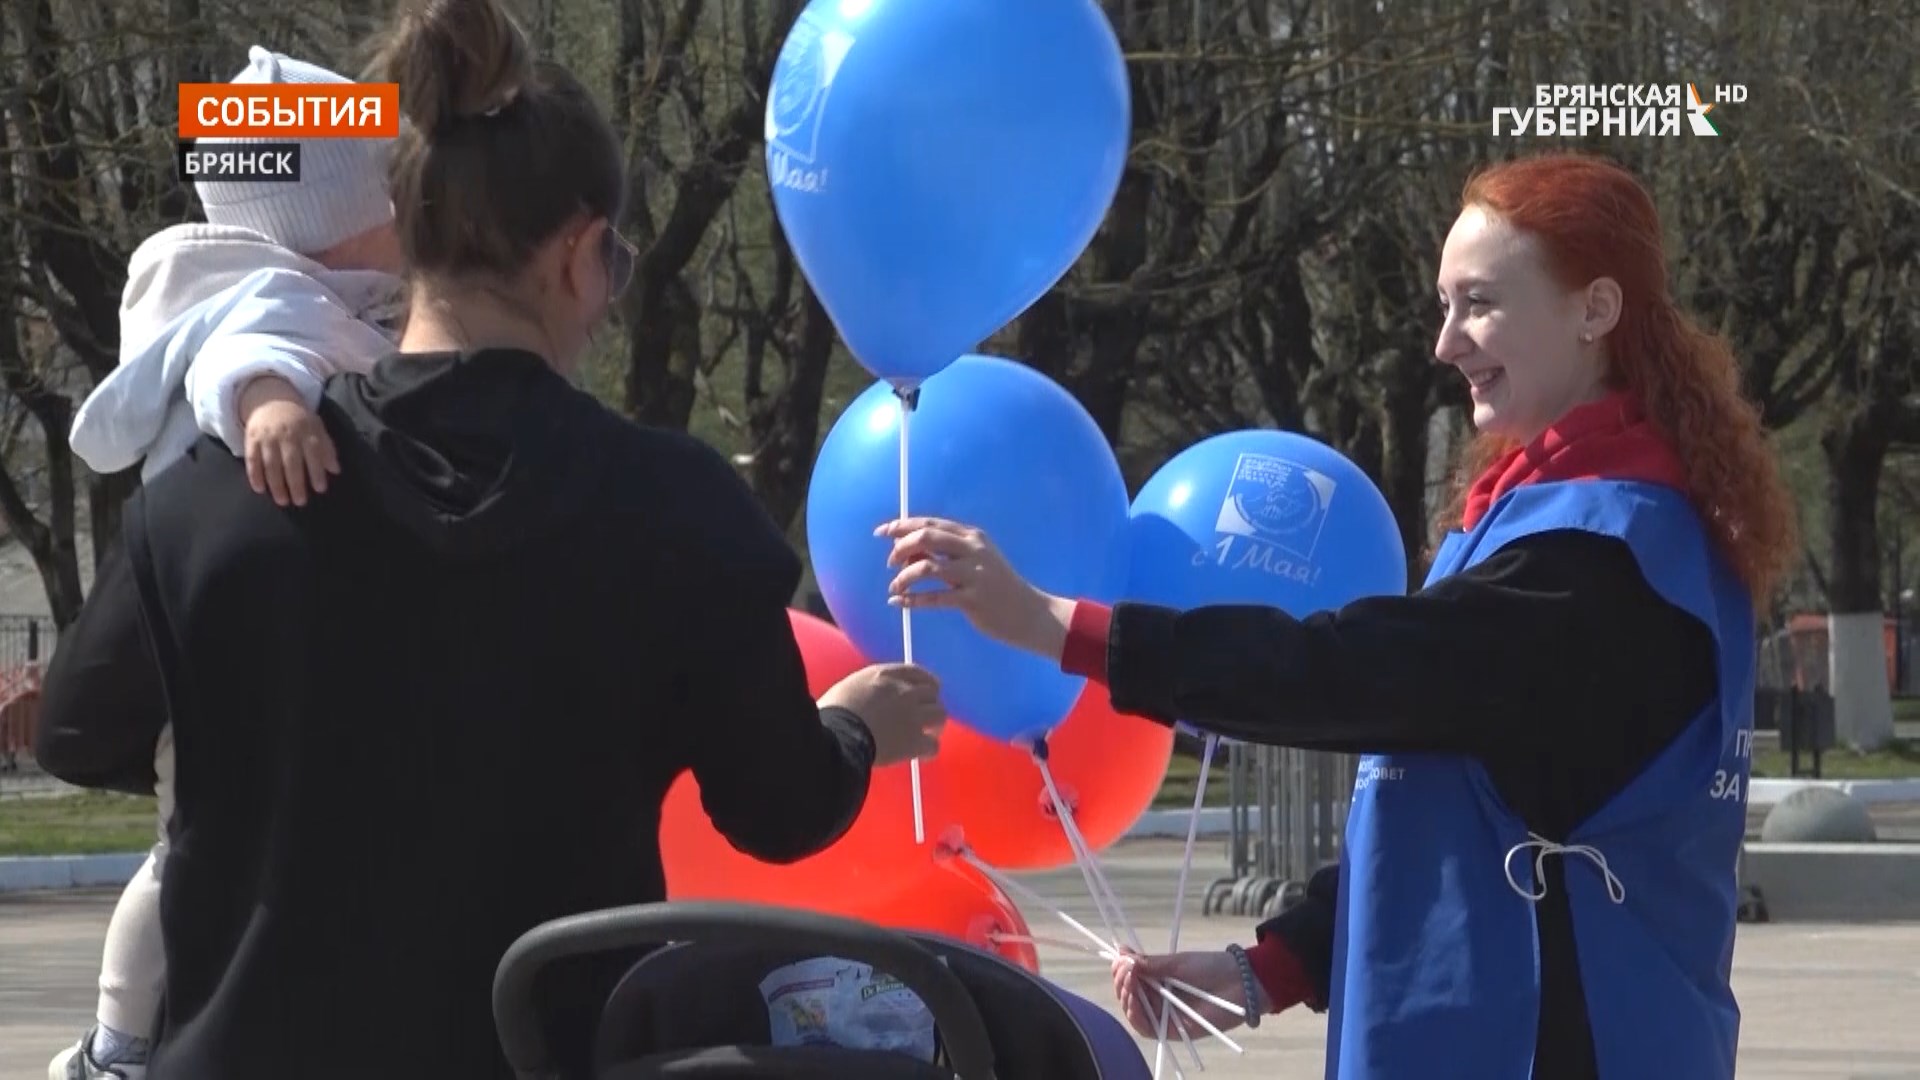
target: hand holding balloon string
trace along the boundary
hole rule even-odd
[[[982,530],[940,517],[906,517],[879,525],[874,534],[894,540],[887,565],[902,568],[891,583],[889,603],[906,610],[918,608],[960,609],[981,632],[998,641],[1058,661],[1065,644],[1076,602],[1041,591],[1021,577]],[[931,581],[942,582],[945,589],[912,591],[916,585]]]
[[[1049,762],[1049,747],[1044,735],[1031,740],[1030,750],[1060,825],[1115,948],[1119,947],[1119,936],[1114,932],[1116,925],[1123,931],[1133,953],[1138,954],[1142,948],[1140,939],[1124,913],[1117,892],[1112,886],[1096,856],[1080,831],[1071,805],[1063,796],[1053,777]],[[1156,1059],[1156,1079],[1164,1057],[1165,1035],[1170,1010],[1164,1003],[1157,1011],[1156,1021],[1161,1053]],[[1182,1025],[1176,1029],[1196,1068],[1205,1069],[1186,1027]],[[1184,1074],[1176,1062],[1174,1069],[1177,1080],[1184,1080]]]
[[[902,411],[895,379],[879,381],[864,390],[823,440],[806,501],[806,535],[818,586],[837,623],[867,656],[902,658],[903,606],[888,603],[897,569],[886,562],[894,541],[873,536],[879,523],[959,510],[1002,542],[1024,572],[1060,594],[1111,601],[1125,588],[1126,487],[1107,438],[1072,395],[1027,365],[992,357],[964,356],[921,384],[921,396],[908,421],[910,508],[902,518],[899,498]],[[980,632],[964,618],[911,611],[912,659],[940,676],[948,713],[973,734],[1009,747],[1018,736],[1057,727],[1083,695],[1086,681]],[[936,817],[936,790],[928,789],[927,817]],[[908,770],[901,769],[900,786],[908,788]]]
[[[856,359],[900,396],[898,517],[908,520],[908,417],[915,412],[909,388],[944,374],[939,402],[966,404],[968,391],[1027,389],[988,411],[927,409],[917,423],[943,440],[985,433],[954,418],[987,414],[1011,428],[977,448],[1001,452],[1013,477],[980,468],[922,472],[952,499],[965,484],[1004,478],[1012,506],[1021,492],[1060,489],[1023,481],[1035,473],[1073,480],[1073,496],[1048,507],[1068,520],[1050,526],[1056,562],[1076,561],[1066,575],[1054,564],[1033,564],[1057,588],[1102,600],[1118,593],[1121,561],[1101,558],[1125,521],[1126,489],[1106,438],[1067,394],[1022,366],[953,360],[1041,298],[1077,261],[1105,218],[1123,173],[1131,128],[1127,69],[1118,37],[1098,5],[995,3],[907,6],[815,4],[801,17],[774,67],[769,112],[783,134],[766,142],[776,212],[803,271]],[[909,664],[919,652],[949,673],[954,715],[974,718],[996,740],[1050,725],[1070,706],[1076,681],[985,645],[985,637],[1058,658],[1074,604],[1028,589],[1041,602],[1007,635],[968,610],[983,635],[952,634],[936,621],[914,641],[911,609],[943,605],[937,593],[901,600],[899,639],[881,607],[870,547],[846,543],[886,511],[881,483],[815,483],[809,490],[808,527],[845,544],[847,559],[817,577],[838,621],[869,655],[888,653],[897,639]],[[954,157],[997,171],[1046,163],[1015,200],[959,174],[930,171],[890,151],[899,130],[940,130]],[[919,42],[920,78],[961,89],[960,95],[900,96],[889,42]],[[846,466],[879,440],[859,437],[873,426],[835,425],[820,459]],[[1044,463],[1024,432],[1048,432]],[[987,522],[1012,541],[1016,525],[990,515]],[[829,53],[833,42],[857,40],[859,49]],[[1096,553],[1084,559],[1059,554],[1083,545]],[[916,838],[923,836],[915,771]],[[939,297],[931,309],[901,297]],[[995,70],[994,80],[971,79],[979,70]],[[847,470],[878,482],[880,471]],[[852,521],[832,511],[858,508]],[[879,453],[858,464],[887,464]],[[983,219],[1006,226],[981,232]]]
[[[1195,787],[1195,792],[1183,857],[1176,887],[1170,933],[1169,954],[1177,955],[1183,914],[1183,908],[1211,763],[1219,741],[1216,736],[1207,735]],[[1166,1036],[1169,1012],[1163,1007],[1154,1019],[1154,1031],[1156,1042],[1154,1077],[1159,1078],[1167,1047]],[[1127,985],[1136,973],[1133,965],[1116,965],[1116,988],[1122,1001],[1134,1001]],[[1244,1018],[1245,1014],[1242,1010],[1239,1015]]]
[[[890,584],[890,601],[905,612],[917,607],[958,608],[988,637],[1057,660],[1063,650],[1072,618],[1074,601],[1049,595],[1023,579],[981,529],[934,517],[903,518],[878,526],[875,534],[895,540],[887,565],[902,568]],[[1034,742],[1034,755],[1095,903],[1111,937],[1116,924],[1126,929],[1134,949],[1140,948],[1097,861],[1078,836],[1070,811],[1062,804],[1046,764],[1045,741]],[[1159,1041],[1156,1058],[1156,1076],[1164,1053],[1168,1010],[1162,1007],[1157,1018]],[[928,581],[943,582],[946,589],[914,591],[915,586]],[[1193,1053],[1184,1025],[1175,1029]]]
[[[969,864],[1012,896],[1051,912],[1091,944],[1095,955],[1114,963],[1129,964],[1134,962],[1132,955],[1106,939],[1040,894],[977,857],[966,845],[956,828],[936,845],[936,860],[958,859]],[[1173,978],[1162,980],[1142,973],[1139,978],[1170,1006],[1179,1009],[1190,1021],[1238,1054],[1245,1050],[1214,1023],[1174,992],[1174,988],[1227,1012],[1245,1014],[1241,1008],[1201,988]],[[1187,1025],[1183,1023],[1178,1030],[1185,1038]]]

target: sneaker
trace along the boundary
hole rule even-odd
[[[147,1069],[144,1053],[139,1054],[137,1061],[116,1061],[104,1064],[94,1061],[91,1051],[94,1033],[91,1029],[77,1044],[64,1050],[53,1058],[48,1069],[49,1080],[144,1080]]]

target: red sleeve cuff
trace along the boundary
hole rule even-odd
[[[1270,935],[1246,950],[1248,959],[1255,975],[1270,1000],[1270,1013],[1278,1013],[1299,1004],[1312,1002],[1313,993],[1302,965],[1278,935]]]
[[[1111,607],[1083,600],[1076,602],[1061,657],[1061,669],[1068,674],[1079,676],[1104,684],[1107,680],[1108,641],[1112,617]]]

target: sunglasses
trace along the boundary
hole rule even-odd
[[[624,293],[631,283],[634,274],[638,252],[637,247],[623,236],[610,224],[602,235],[601,245],[603,261],[608,273],[611,297],[617,297]]]

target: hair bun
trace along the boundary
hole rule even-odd
[[[378,77],[398,84],[402,114],[423,133],[436,133],[458,119],[490,115],[512,104],[533,76],[532,50],[522,29],[497,0],[413,0],[402,10],[371,65]]]

